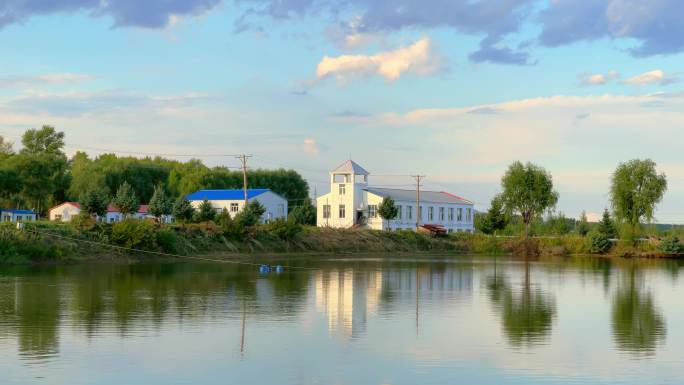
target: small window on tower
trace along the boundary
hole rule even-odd
[[[344,184],[340,184],[339,187],[339,195],[345,195],[346,191],[346,185]]]

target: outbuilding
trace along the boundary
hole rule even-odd
[[[37,214],[31,210],[13,209],[0,209],[0,222],[18,222],[37,221]]]
[[[219,213],[225,208],[232,218],[238,213],[244,209],[245,201],[244,190],[240,189],[223,189],[221,190],[200,190],[191,194],[186,197],[194,208],[198,209],[201,203],[205,200],[209,201],[213,208]],[[275,193],[269,189],[247,189],[247,201],[257,201],[266,208],[261,220],[265,223],[277,219],[287,219],[288,203],[285,198]]]

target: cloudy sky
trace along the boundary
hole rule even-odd
[[[657,213],[659,223],[684,223],[684,161],[681,141],[684,124],[684,2],[677,0],[152,0],[3,0],[0,6],[0,134],[16,141],[25,129],[50,123],[66,133],[69,153],[81,148],[94,155],[103,150],[184,155],[201,154],[207,164],[238,165],[229,154],[251,153],[251,166],[297,168],[321,194],[327,192],[327,171],[351,156],[375,175],[372,184],[410,188],[411,178],[400,175],[419,173],[428,175],[426,188],[451,191],[475,200],[480,208],[486,208],[507,165],[514,160],[534,161],[551,171],[561,196],[558,209],[573,217],[583,211],[598,213],[607,205],[610,173],[620,161],[651,157],[668,176],[669,190]]]

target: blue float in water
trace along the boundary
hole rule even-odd
[[[266,265],[260,265],[259,269],[260,273],[269,273],[271,270],[270,266]]]
[[[280,265],[277,265],[275,269],[277,273],[281,273],[284,272],[284,267]]]

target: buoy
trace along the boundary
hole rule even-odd
[[[276,268],[276,272],[279,273],[283,273],[284,271],[284,267],[280,265],[277,265]]]
[[[270,266],[261,264],[259,268],[260,273],[269,273],[271,269],[270,270]]]

